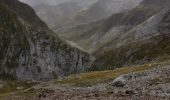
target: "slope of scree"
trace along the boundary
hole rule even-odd
[[[121,44],[122,38],[126,40],[130,40],[129,39],[134,36],[125,34],[130,31],[138,25],[139,25],[144,22],[162,9],[163,4],[161,4],[158,6],[157,4],[147,5],[142,2],[138,7],[136,3],[136,5],[134,9],[132,9],[132,8],[126,11],[121,11],[122,8],[121,7],[119,12],[112,14],[112,16],[96,22],[93,22],[85,24],[78,25],[71,27],[65,27],[56,31],[58,33],[62,33],[61,35],[62,37],[75,42],[87,51],[95,54],[98,50],[103,52],[105,47],[113,47],[116,45],[112,45],[110,46],[110,44]]]
[[[97,58],[97,60],[96,60],[91,68],[91,70],[100,70],[113,69],[119,66],[128,66],[132,64],[140,64],[145,63],[150,61],[159,60],[164,60],[169,59],[170,52],[170,44],[169,46],[170,40],[170,36],[169,31],[170,23],[169,18],[170,20],[169,14],[170,16],[170,10],[169,6],[170,2],[166,0],[164,1],[162,5],[164,6],[160,11],[152,16],[143,23],[139,25],[127,34],[131,35],[135,35],[128,41],[130,42],[126,41],[125,45],[120,46],[110,49],[109,50],[102,53],[99,51],[101,53],[98,53]],[[152,6],[158,4],[162,4],[160,3],[161,1],[159,0],[155,0],[151,1],[154,3],[148,2],[147,0],[143,0],[145,1],[141,3],[143,4]],[[127,38],[126,36],[124,39]]]
[[[54,78],[58,78],[70,74],[83,72],[87,70],[90,66],[93,59],[90,55],[76,48],[70,46],[56,36],[52,35],[55,34],[50,30],[48,28],[45,23],[38,18],[35,13],[34,10],[25,4],[22,3],[17,0],[0,0],[0,36],[1,34],[0,41],[0,79],[4,79],[39,80],[49,80]]]

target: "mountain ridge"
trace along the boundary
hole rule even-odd
[[[5,8],[1,9],[1,18],[0,16],[1,23],[1,38],[0,52],[1,56],[0,63],[0,69],[1,79],[5,79],[10,77],[11,79],[24,80],[50,80],[56,78],[60,78],[66,75],[83,72],[89,68],[91,64],[93,57],[88,54],[87,53],[69,45],[57,36],[40,20],[32,9],[28,6],[16,0],[1,0],[0,2],[3,7]],[[32,19],[30,18],[28,19],[26,18],[32,16],[26,12],[23,12],[23,9],[31,9],[30,13],[34,15]],[[13,9],[12,8],[20,3],[20,9],[17,8]],[[37,20],[33,22],[32,21],[32,20],[33,20]],[[37,21],[40,22],[41,23],[37,23]]]

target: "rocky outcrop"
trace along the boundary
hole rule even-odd
[[[38,18],[33,9],[28,6],[16,0],[0,0],[0,36],[1,34],[0,41],[0,78],[5,79],[38,80],[47,80],[60,77],[71,74],[79,73],[87,70],[90,66],[93,59],[89,54],[76,48],[72,47],[62,40],[57,36],[50,30],[48,28],[45,23]]]
[[[149,95],[155,96],[168,97],[170,96],[169,89],[170,84],[168,83],[170,82],[169,79],[170,69],[169,65],[165,65],[167,66],[159,66],[156,68],[149,70],[147,70],[143,72],[138,72],[126,74],[121,76],[125,81],[126,79],[126,82],[122,88],[121,89],[116,87],[113,88],[115,92],[116,91],[130,91],[128,90],[132,91],[137,94],[142,95],[146,94]]]

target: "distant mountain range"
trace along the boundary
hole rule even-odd
[[[91,70],[97,70],[112,69],[119,66],[128,66],[132,64],[140,64],[145,63],[149,61],[161,59],[165,57],[166,59],[169,54],[169,42],[168,27],[165,26],[168,25],[168,21],[164,21],[169,11],[169,4],[170,4],[168,0],[143,0],[140,4],[136,3],[136,7],[132,8],[128,10],[121,10],[116,13],[114,13],[110,16],[103,19],[73,26],[65,27],[60,28],[55,30],[60,36],[71,41],[73,41],[90,53],[96,56],[96,60]]]

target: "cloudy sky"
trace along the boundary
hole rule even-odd
[[[77,2],[80,6],[85,7],[85,8],[89,6],[98,0],[19,0],[28,4],[29,4],[29,5],[34,7],[35,5],[42,4],[42,3],[52,5],[56,5],[70,1],[68,2]]]
[[[27,3],[31,5],[36,5],[42,3],[55,4],[53,5],[59,4],[70,0],[19,0],[26,3]]]

